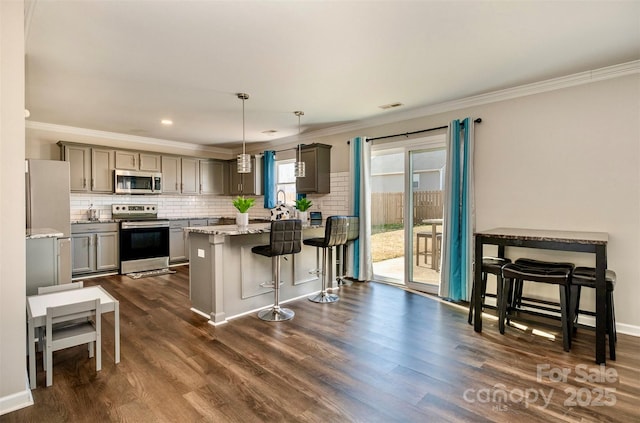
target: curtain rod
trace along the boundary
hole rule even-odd
[[[385,136],[375,137],[366,139],[367,142],[377,140],[390,138],[402,136],[408,137],[415,134],[433,131],[437,130],[446,129],[448,128],[448,125],[444,126],[436,127],[422,130],[391,135]],[[483,119],[478,118],[473,121],[476,123],[481,123]]]
[[[297,150],[298,148],[297,144],[295,147],[286,148],[278,150],[270,150],[275,152],[274,153],[282,152],[292,150]],[[306,144],[300,144],[303,146]]]

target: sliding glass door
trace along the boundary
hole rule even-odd
[[[440,251],[442,236],[442,226],[444,171],[445,160],[444,135],[406,142],[374,145],[371,164],[372,182],[371,186],[372,222],[372,247],[374,280],[405,285],[411,288],[431,293],[437,293],[440,281]]]

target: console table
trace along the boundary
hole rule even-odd
[[[510,228],[496,228],[484,231],[475,232],[475,249],[476,265],[474,271],[475,286],[481,286],[481,268],[479,264],[483,256],[483,245],[498,245],[498,257],[504,257],[505,247],[518,247],[591,253],[595,254],[596,284],[596,335],[595,360],[597,364],[606,363],[606,292],[605,273],[607,266],[607,252],[608,234],[603,232],[587,232]],[[481,289],[475,289],[474,330],[479,333],[482,329],[482,321],[481,314],[482,310]]]

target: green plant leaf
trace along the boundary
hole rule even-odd
[[[312,202],[306,198],[300,198],[295,201],[295,207],[300,211],[306,211],[312,206]]]
[[[245,213],[254,205],[255,199],[253,198],[246,198],[243,196],[238,196],[237,198],[232,201],[233,206],[241,213]]]

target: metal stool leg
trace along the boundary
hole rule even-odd
[[[323,248],[322,261],[322,285],[321,292],[313,296],[308,298],[310,301],[318,303],[332,303],[337,301],[340,299],[337,295],[328,293],[327,291],[328,279],[331,273],[326,271],[331,268],[331,264],[327,263],[327,248]]]
[[[346,261],[348,253],[348,244],[343,245],[338,247],[336,256],[340,251],[341,253],[340,257],[335,258],[340,261],[338,261],[340,271],[340,275],[337,278],[338,286],[343,285],[350,286],[354,283],[346,278]]]
[[[284,321],[292,319],[295,313],[291,310],[286,308],[281,308],[279,305],[279,296],[280,274],[280,256],[272,256],[272,274],[274,278],[273,280],[274,298],[274,305],[270,308],[262,310],[258,313],[258,317],[262,320],[267,321]]]

